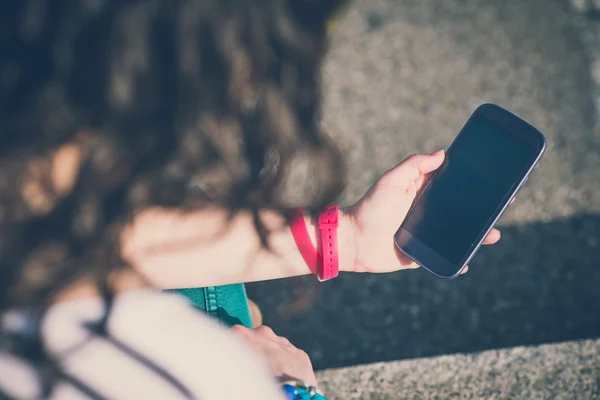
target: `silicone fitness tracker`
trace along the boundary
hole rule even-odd
[[[329,280],[338,276],[339,272],[339,259],[337,233],[338,223],[339,225],[338,214],[339,210],[337,205],[329,206],[324,212],[319,215],[319,228],[321,235],[321,268],[320,273],[318,276],[321,281]]]
[[[298,249],[310,271],[315,275],[318,275],[318,270],[319,256],[317,250],[313,245],[305,222],[302,208],[298,208],[294,210],[294,214],[290,224],[290,229]]]
[[[337,205],[327,207],[325,211],[320,214],[318,221],[319,233],[317,241],[321,251],[319,252],[312,243],[301,208],[296,209],[290,224],[290,228],[294,239],[299,250],[305,262],[312,273],[316,275],[321,282],[327,280],[337,277],[339,273],[339,256],[338,251],[337,228],[339,224],[339,219],[338,217],[339,209]]]

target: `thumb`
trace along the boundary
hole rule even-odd
[[[423,176],[439,168],[443,162],[445,158],[444,150],[439,150],[430,154],[420,154],[412,155],[401,163],[397,168],[407,179],[417,179],[421,176]]]
[[[398,165],[385,173],[381,177],[371,188],[359,203],[368,203],[370,208],[376,209],[378,213],[384,212],[381,215],[399,215],[403,218],[410,207],[413,201],[419,186],[423,181],[426,175],[440,167],[444,160],[444,151],[440,150],[430,154],[421,154],[413,155],[406,159]]]
[[[394,183],[415,181],[435,170],[441,166],[445,158],[444,150],[439,150],[430,154],[416,154],[409,157],[403,161],[397,166],[386,173],[385,180],[392,184]]]
[[[388,172],[385,185],[389,188],[400,189],[394,190],[396,213],[401,221],[405,218],[414,200],[416,195],[426,176],[440,167],[444,161],[446,155],[442,149],[430,154],[419,154],[411,156],[394,168]]]

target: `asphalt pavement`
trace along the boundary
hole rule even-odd
[[[546,135],[549,144],[545,157],[500,223],[503,236],[500,244],[479,251],[467,275],[452,281],[443,281],[421,270],[381,275],[346,274],[333,281],[318,285],[312,277],[248,284],[249,295],[263,310],[265,323],[310,354],[317,369],[391,360],[577,339],[600,337],[600,133],[598,122],[598,87],[593,77],[600,79],[600,68],[590,47],[598,21],[581,19],[566,0],[364,0],[355,2],[336,28],[326,70],[325,125],[345,151],[351,180],[343,201],[349,204],[360,197],[377,176],[411,154],[446,148],[475,108],[486,101],[500,104],[532,123]],[[296,308],[282,307],[302,294],[305,298]]]

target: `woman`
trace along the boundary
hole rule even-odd
[[[214,286],[308,274],[314,267],[288,225],[307,226],[305,245],[319,248],[318,216],[344,189],[344,170],[339,150],[319,128],[321,63],[326,52],[326,22],[343,4],[344,0],[181,0],[67,0],[59,2],[4,0],[0,10],[0,398],[286,398],[276,381],[302,380],[285,388],[310,395],[316,380],[307,356],[264,326],[254,330],[238,326],[229,332],[178,296],[157,290]],[[440,152],[412,157],[382,176],[359,203],[337,213],[337,269],[353,272],[389,272],[416,266],[396,251],[392,240],[426,175],[440,166],[445,156]],[[310,164],[312,195],[299,205],[286,200],[288,176],[299,159]],[[500,233],[492,231],[486,243],[497,242]],[[196,181],[203,193],[188,184]],[[303,214],[292,212],[302,204]]]

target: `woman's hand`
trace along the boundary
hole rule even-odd
[[[419,190],[423,184],[427,176],[441,166],[445,156],[442,150],[431,154],[412,155],[394,168],[386,172],[370,189],[362,199],[344,213],[343,217],[352,227],[354,235],[354,272],[375,272],[379,273],[418,267],[412,260],[398,250],[393,241],[394,235],[404,220]],[[485,239],[483,244],[495,244],[500,238],[500,232],[494,228]]]
[[[266,359],[273,374],[279,381],[296,380],[301,381],[316,388],[317,382],[309,356],[303,351],[292,345],[288,339],[276,335],[271,328],[263,325],[254,329],[250,329],[240,325],[234,325],[231,330],[249,344],[252,348]]]

